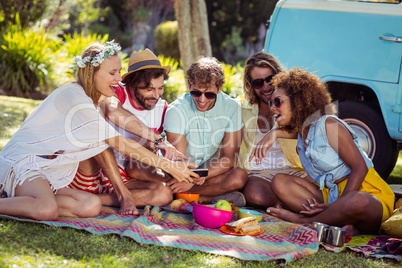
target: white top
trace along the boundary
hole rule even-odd
[[[288,168],[293,167],[286,159],[286,158],[278,141],[278,140],[274,142],[274,143],[268,150],[261,164],[256,164],[255,157],[250,161],[249,166],[250,170],[264,170],[269,169]],[[266,135],[266,133],[262,133],[260,129],[257,127],[256,137],[255,141],[255,145],[257,145],[260,140],[261,142],[262,138]]]
[[[116,94],[123,108],[129,112],[134,115],[145,125],[151,129],[158,134],[161,134],[163,131],[163,121],[165,113],[168,107],[168,105],[166,101],[162,99],[159,99],[154,108],[150,110],[143,109],[136,107],[131,98],[126,86],[122,85],[116,88]],[[129,157],[115,150],[114,151],[115,157],[118,165],[124,169],[127,163]],[[112,122],[108,121],[121,135],[128,138],[133,139],[137,138],[138,136],[124,130],[125,129],[120,128]]]
[[[95,156],[109,147],[105,140],[120,135],[105,120],[98,112],[91,98],[86,95],[82,87],[75,83],[65,85],[57,89],[50,95],[31,113],[8,143],[0,152],[0,183],[9,196],[13,196],[15,187],[26,179],[33,178],[33,173],[48,180],[54,190],[67,186],[73,179],[77,171],[79,162]],[[55,155],[55,159],[49,159],[46,155]]]

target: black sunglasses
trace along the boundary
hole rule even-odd
[[[215,99],[217,95],[216,93],[212,92],[202,92],[197,90],[193,90],[189,92],[191,93],[190,94],[194,97],[198,98],[201,97],[202,94],[204,94],[207,99],[212,100],[210,99]]]
[[[255,89],[259,89],[263,87],[264,83],[265,80],[266,83],[270,83],[273,78],[276,75],[270,75],[264,78],[261,78],[255,79],[251,82],[251,86]]]
[[[277,108],[281,108],[280,107],[284,100],[278,97],[273,98],[275,99],[269,101],[268,104],[271,109],[273,105],[274,106]]]

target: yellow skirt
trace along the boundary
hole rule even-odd
[[[383,208],[382,222],[388,219],[393,213],[395,200],[395,196],[392,190],[389,186],[380,176],[375,170],[373,166],[369,170],[359,190],[360,191],[368,193],[376,197],[381,201]],[[338,191],[340,197],[343,192],[347,183],[347,179],[338,184]],[[324,203],[328,203],[329,189],[325,187],[322,191]]]

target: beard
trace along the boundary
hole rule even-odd
[[[147,98],[142,95],[137,92],[139,91],[135,91],[135,96],[138,102],[143,109],[148,110],[152,110],[156,105],[159,99],[152,98]],[[152,101],[157,101],[154,104],[150,105],[146,103],[147,100]]]

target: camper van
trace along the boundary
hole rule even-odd
[[[338,116],[346,121],[358,135],[360,144],[369,157],[373,160],[375,168],[384,179],[388,177],[396,163],[402,139],[402,76],[401,72],[402,52],[402,5],[401,0],[368,0],[364,1],[342,0],[279,0],[268,24],[268,30],[264,47],[264,51],[273,55],[288,69],[295,67],[301,67],[316,74],[327,84],[333,99],[338,108]]]

